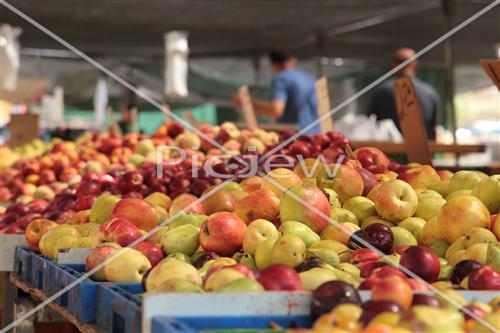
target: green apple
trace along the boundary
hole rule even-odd
[[[203,289],[198,285],[184,279],[171,279],[164,282],[157,288],[153,291],[156,293],[167,292],[203,292]]]
[[[193,226],[195,225],[187,224],[178,227],[174,229],[168,231],[162,235],[160,239],[160,243],[164,252],[168,254],[177,253],[182,253],[187,256],[191,256],[195,253],[199,246],[199,232],[200,228]]]
[[[414,235],[416,239],[419,239],[421,231],[426,223],[426,220],[423,219],[418,217],[412,217],[405,219],[398,224],[398,227],[404,228],[408,230]]]
[[[427,221],[432,218],[438,215],[441,208],[446,202],[446,200],[442,198],[440,194],[434,191],[430,190],[424,190],[417,194],[418,199],[418,203],[416,212],[415,212],[414,216],[419,217]]]
[[[152,153],[155,149],[153,141],[149,139],[143,139],[145,140],[141,140],[137,145],[135,149],[135,153],[143,156],[147,156]]]
[[[413,234],[408,230],[404,228],[400,227],[393,227],[391,228],[390,228],[393,234],[394,239],[393,242],[393,249],[401,245],[410,245],[410,246],[418,244],[417,240]]]
[[[498,212],[500,208],[500,175],[494,175],[490,177],[482,180],[472,189],[471,195],[475,196],[480,199],[488,209],[491,214],[494,214]]]
[[[120,197],[108,193],[104,193],[95,199],[92,205],[89,218],[89,222],[92,223],[103,224],[111,218],[113,209],[116,203],[120,201]]]
[[[255,262],[258,269],[262,271],[263,270],[272,265],[272,256],[271,256],[274,245],[276,241],[276,239],[268,239],[258,245],[256,250],[255,253]]]
[[[449,188],[448,190],[449,184],[449,180],[442,180],[435,183],[433,184],[428,187],[429,190],[432,190],[438,193],[442,196],[444,197],[448,195],[449,193]]]
[[[139,154],[135,153],[136,154],[133,154],[129,157],[127,162],[135,166],[135,167],[139,167],[144,161],[145,158],[144,155]]]
[[[449,243],[442,239],[437,239],[439,240],[434,240],[434,241],[430,243],[429,248],[431,248],[439,257],[444,258],[447,250],[449,246]]]
[[[279,237],[279,233],[277,229],[274,224],[269,221],[262,219],[257,219],[249,224],[245,231],[243,241],[243,250],[251,255],[255,255],[256,250],[259,245],[265,241],[269,239],[275,240]]]
[[[271,260],[272,264],[281,264],[290,266],[295,267],[304,261],[306,252],[306,247],[304,243],[301,238],[292,234],[287,234],[279,237],[276,241],[271,252]]]
[[[349,199],[344,203],[343,208],[353,213],[356,217],[358,221],[363,221],[366,217],[371,216],[378,215],[375,208],[375,204],[369,199],[365,197],[361,196],[356,196]]]
[[[496,242],[498,243],[490,243],[488,246],[486,264],[492,267],[498,271],[500,271],[500,242]]]
[[[449,192],[451,193],[455,191],[462,190],[472,190],[483,178],[483,176],[476,172],[467,170],[462,170],[457,172],[451,177],[449,185]]]
[[[324,188],[323,191],[324,192],[326,193],[329,199],[331,209],[332,208],[341,208],[342,205],[341,204],[340,199],[337,193],[332,189],[328,188]]]
[[[257,281],[253,279],[247,278],[242,278],[233,281],[227,284],[216,290],[216,291],[221,292],[263,292],[264,290],[263,286]]]
[[[355,214],[348,210],[343,208],[335,208],[331,209],[330,214],[331,219],[335,221],[340,223],[343,222],[349,222],[354,224],[359,225],[359,222]]]
[[[327,269],[318,267],[313,268],[308,270],[300,273],[299,274],[301,281],[303,290],[314,290],[325,282],[335,280],[337,279],[336,275],[331,271]]]
[[[280,225],[279,232],[283,235],[287,235],[289,234],[294,235],[302,239],[307,249],[311,244],[316,242],[320,240],[320,236],[317,234],[306,225],[300,222],[294,221],[287,221]]]
[[[177,215],[174,219],[170,221],[166,227],[170,230],[174,229],[180,226],[187,225],[192,225],[196,227],[200,228],[203,223],[208,217],[207,215],[198,214],[189,212],[182,212]]]

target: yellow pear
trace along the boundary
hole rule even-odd
[[[468,195],[462,195],[451,198],[442,208],[438,216],[438,221],[439,229],[445,240],[451,243],[461,236],[465,234],[474,227],[482,227],[486,228],[489,226],[490,214],[488,210],[482,202],[476,197]]]

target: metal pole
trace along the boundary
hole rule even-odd
[[[451,128],[453,139],[453,143],[456,144],[456,132],[457,126],[454,100],[455,90],[455,79],[454,75],[455,71],[455,57],[454,38],[452,37],[446,40],[444,44],[445,75],[445,85],[444,89],[445,95],[445,104],[444,102],[447,118],[447,122]],[[443,12],[447,20],[447,29],[452,29],[454,26],[454,21],[457,5],[456,0],[443,0]],[[455,163],[458,167],[459,154],[455,154]]]

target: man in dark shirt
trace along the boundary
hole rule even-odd
[[[274,74],[271,83],[269,101],[252,99],[252,104],[255,111],[260,114],[266,116],[276,119],[282,123],[298,123],[300,131],[314,121],[318,119],[317,105],[315,89],[315,81],[313,77],[306,73],[296,68],[297,59],[283,50],[275,50],[270,53],[271,66]],[[304,134],[320,133],[321,130],[319,124],[316,125],[304,132]],[[239,101],[237,98],[233,100],[238,107]]]
[[[402,69],[398,75],[403,76],[409,76],[412,78],[415,90],[419,103],[428,139],[435,139],[435,127],[437,123],[438,110],[439,106],[439,98],[437,93],[433,87],[415,77],[418,64],[415,60]],[[394,78],[383,82],[375,89],[368,107],[368,114],[375,114],[378,120],[387,119],[392,119],[399,130],[400,128],[399,120],[397,114],[394,90]],[[414,55],[415,51],[408,48],[400,48],[395,53],[393,59],[392,67],[395,67]]]

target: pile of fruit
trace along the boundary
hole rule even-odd
[[[338,332],[359,330],[363,325],[398,326],[399,331],[412,330],[422,322],[443,327],[453,325],[459,332],[476,325],[449,306],[448,299],[466,305],[456,289],[500,290],[500,175],[489,176],[481,172],[464,170],[454,173],[419,164],[400,165],[375,148],[365,147],[350,151],[347,138],[336,132],[301,137],[275,152],[273,148],[292,134],[241,130],[229,122],[218,127],[200,126],[201,131],[229,151],[227,156],[207,140],[173,122],[164,125],[150,138],[135,133],[120,137],[109,133],[86,134],[74,142],[57,142],[42,156],[22,160],[0,173],[0,199],[6,207],[0,218],[0,231],[6,233],[24,233],[30,248],[56,259],[61,248],[92,248],[86,264],[88,272],[116,254],[121,254],[91,276],[98,281],[143,283],[146,292],[184,291],[188,292],[223,291],[239,292],[272,290],[279,291],[311,290],[322,299],[315,327],[338,326]],[[267,160],[258,162],[255,175],[248,175],[244,162],[273,151],[275,166],[268,169]],[[482,317],[498,319],[498,305],[470,304],[471,311]],[[344,303],[338,299],[357,296],[356,289],[373,291],[372,301],[362,306],[358,298]],[[167,161],[182,161],[178,163],[164,163],[158,168],[156,161],[159,146],[173,146],[184,150],[168,149],[159,154]],[[441,290],[441,298],[428,298],[420,293]],[[393,332],[376,328],[367,332]],[[209,194],[205,200],[197,201],[202,194]],[[427,323],[430,317],[444,320]],[[138,240],[152,230],[145,241]]]

